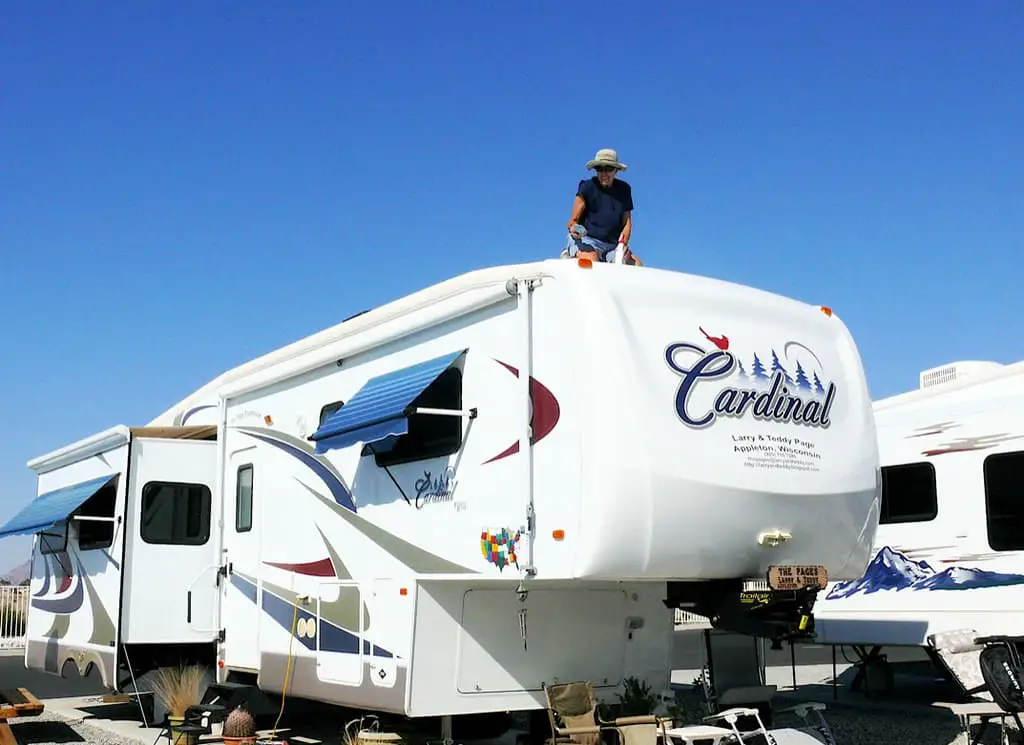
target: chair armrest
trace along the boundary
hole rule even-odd
[[[741,716],[757,716],[759,713],[757,709],[746,707],[736,707],[713,714],[704,717],[704,721],[713,721],[717,719],[732,720]]]
[[[653,724],[657,725],[661,723],[658,717],[651,715],[642,715],[638,716],[619,717],[608,723],[618,726],[623,726],[645,724]]]
[[[612,729],[610,726],[588,726],[584,727],[558,728],[555,731],[557,735],[572,735],[595,734]]]
[[[974,641],[979,644],[983,644],[997,642],[1024,642],[1024,636],[996,635],[987,636],[975,637]]]

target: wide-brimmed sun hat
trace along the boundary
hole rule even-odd
[[[597,166],[611,166],[619,170],[624,171],[629,167],[626,164],[619,162],[617,152],[612,149],[606,148],[600,150],[596,153],[595,158],[586,164],[586,169],[591,169]]]

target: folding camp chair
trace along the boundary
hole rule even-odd
[[[1004,643],[1005,637],[976,638],[975,629],[958,629],[929,635],[926,640],[932,653],[933,660],[948,672],[950,677],[957,683],[968,701],[949,703],[948,707],[958,719],[966,742],[978,744],[992,720],[999,720],[1001,735],[1004,741],[1009,737],[1004,723],[1007,716],[1017,717],[1017,713],[1004,708],[994,698],[982,669],[981,656],[986,647]],[[976,722],[981,725],[976,733],[972,735],[972,725]]]
[[[665,721],[654,715],[622,717],[609,721],[602,720],[598,714],[596,696],[589,682],[574,682],[560,684],[544,685],[544,690],[548,705],[548,714],[553,736],[552,743],[575,743],[579,745],[599,745],[605,742],[620,745],[657,745],[659,733],[664,734]]]
[[[761,640],[752,636],[713,629],[704,629],[706,667],[708,674],[704,684],[709,711],[714,714],[722,710],[737,707],[755,707],[762,718],[771,724],[771,701],[778,686],[765,684],[764,666],[760,648]]]

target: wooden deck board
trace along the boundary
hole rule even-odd
[[[0,720],[5,720],[17,717],[32,716],[39,715],[44,709],[44,704],[25,688],[17,688],[13,689],[0,689]]]

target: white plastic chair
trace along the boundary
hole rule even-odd
[[[664,733],[668,740],[664,745],[726,745],[737,742],[736,738],[732,730],[710,725],[688,725],[680,727],[667,729]]]
[[[781,728],[766,729],[760,717],[759,710],[752,708],[739,707],[730,709],[705,717],[705,721],[721,720],[728,724],[735,743],[742,743],[759,738],[759,742],[780,745],[820,745],[831,742],[831,735],[824,739],[816,734],[803,730],[785,727]],[[737,723],[740,717],[754,717],[758,724],[758,729],[743,731],[739,730]]]
[[[781,709],[776,713],[795,713],[805,724],[798,731],[815,733],[820,736],[819,740],[827,745],[837,745],[834,736],[822,712],[826,710],[826,704],[819,702],[803,702]],[[814,715],[813,722],[809,716],[812,711]]]

